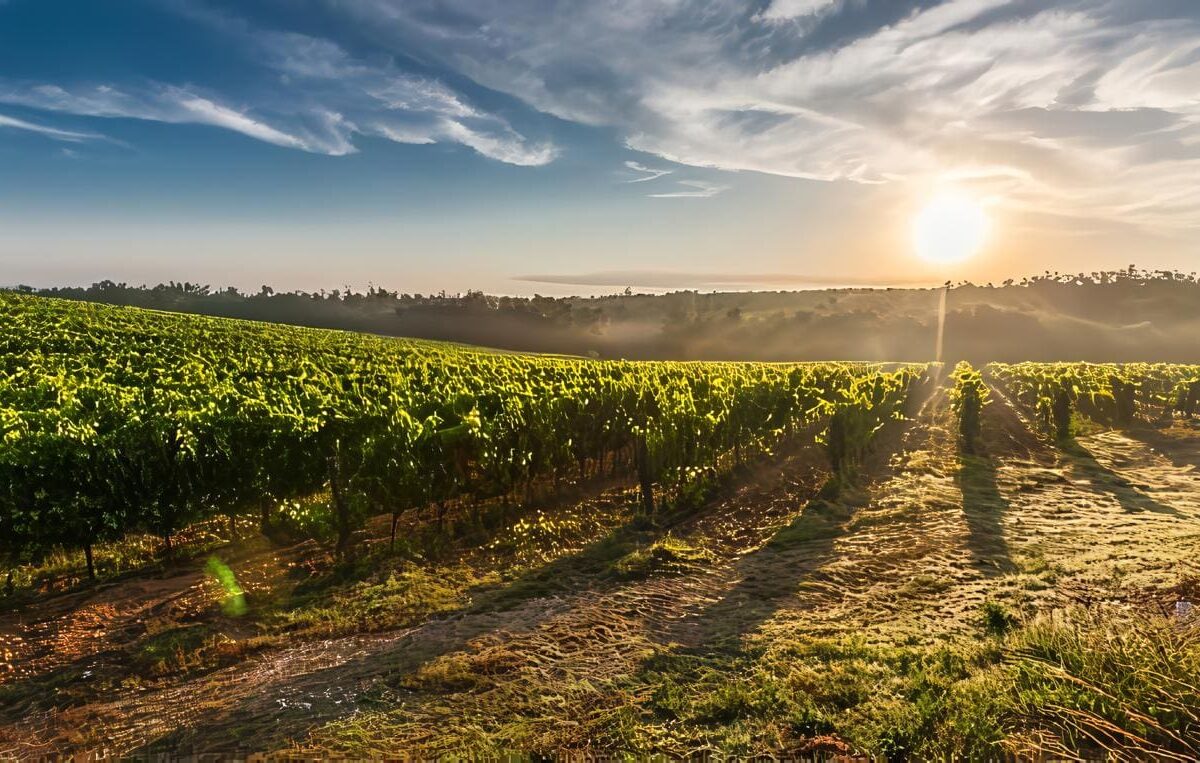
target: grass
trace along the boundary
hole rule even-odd
[[[1200,673],[1200,630],[1194,620],[1188,624],[1170,616],[1137,616],[1110,609],[1077,610],[1038,619],[1015,634],[1006,645],[1007,696],[1013,714],[1025,720],[1005,741],[1008,749],[1016,754],[1037,749],[1053,754],[1067,754],[1073,750],[1085,750],[1097,756],[1133,759],[1194,759],[1200,755],[1200,691],[1196,678]]]
[[[985,632],[994,636],[1004,636],[1020,625],[1020,616],[1004,603],[991,599],[984,601],[980,607],[981,616]]]
[[[411,750],[419,754],[494,755],[516,748],[539,756],[589,750],[638,755],[808,755],[851,750],[892,757],[910,754],[965,755],[993,748],[1001,733],[995,725],[980,726],[985,719],[1000,717],[990,707],[959,703],[1001,655],[997,642],[942,648],[874,646],[858,639],[812,639],[800,636],[786,643],[750,649],[735,648],[701,654],[673,651],[652,655],[635,676],[563,686],[513,692],[505,674],[524,669],[520,657],[497,648],[466,656],[438,659],[411,677],[399,688],[406,692],[460,693],[477,697],[502,696],[504,704],[479,713],[446,717],[436,731],[418,723],[401,708],[404,701],[398,694],[379,703],[387,709],[363,712],[328,725],[312,740],[319,749],[358,753],[386,749],[387,739],[413,739],[416,724],[425,740]],[[571,700],[570,722],[545,716],[563,700]],[[994,695],[980,687],[972,703]],[[971,734],[947,733],[959,726],[972,729]]]
[[[117,540],[97,544],[94,548],[94,561],[97,582],[112,580],[132,572],[144,572],[158,568],[168,561],[183,561],[202,555],[229,543],[229,522],[227,518],[219,517],[189,527],[175,536],[173,557],[169,560],[164,556],[163,540],[158,536],[142,533],[131,533]],[[67,591],[88,583],[85,558],[82,551],[57,548],[49,551],[34,563],[20,565],[11,569],[13,593],[7,595],[2,585],[9,570],[0,570],[0,606],[19,605],[32,600],[40,593]],[[237,531],[243,537],[254,532],[257,526],[252,519],[238,518]]]
[[[608,706],[592,714],[583,707],[573,720],[594,736],[620,741],[615,750],[633,754],[809,755],[846,749],[887,758],[989,759],[1044,751],[1141,759],[1196,756],[1200,728],[1200,692],[1195,686],[1200,670],[1200,633],[1163,617],[1111,612],[1066,611],[1019,627],[1003,608],[988,609],[987,628],[997,638],[939,646],[880,646],[858,638],[823,639],[802,637],[751,648],[735,647],[698,654],[672,650],[649,658],[637,678],[616,685],[629,712],[614,714]],[[503,672],[520,667],[510,654],[510,663],[443,661],[409,687],[479,692]],[[528,744],[514,726],[501,723],[474,736],[480,750],[498,751]],[[515,716],[534,711],[539,698],[527,697],[527,705],[508,708]],[[371,717],[369,724],[387,729],[386,714]],[[1007,634],[996,633],[995,621],[1003,624]],[[360,722],[343,721],[342,732]]]
[[[131,675],[155,678],[195,674],[233,663],[268,645],[269,641],[259,638],[235,638],[216,625],[205,623],[194,623],[169,627],[146,637],[131,650],[129,664]]]
[[[610,565],[610,571],[619,578],[627,580],[645,578],[657,572],[681,572],[713,560],[713,554],[683,538],[667,535],[642,548],[637,549],[619,558]]]
[[[674,658],[659,662],[666,668],[652,678],[662,684],[650,706],[655,713],[679,722],[729,753],[756,754],[764,750],[743,746],[730,724],[752,725],[763,738],[838,736],[862,753],[890,757],[971,758],[1042,753],[1149,759],[1193,759],[1200,751],[1200,629],[1163,616],[1112,610],[1068,610],[1039,618],[1021,628],[1010,611],[993,603],[984,606],[986,630],[1001,637],[987,641],[934,647],[895,647],[870,645],[860,640],[795,640],[730,658]]]
[[[819,739],[836,749],[835,741],[864,753],[892,757],[921,752],[954,753],[960,750],[920,750],[947,722],[952,707],[945,701],[963,681],[994,659],[996,648],[987,644],[968,647],[888,647],[869,644],[861,638],[811,638],[800,636],[758,648],[704,656],[674,655],[652,661],[644,678],[658,685],[646,710],[670,728],[685,731],[698,745],[707,745],[730,755],[795,754],[822,752]],[[647,740],[654,748],[667,741],[661,737]]]
[[[331,635],[343,633],[380,631],[402,627],[429,616],[452,611],[462,607],[466,601],[464,591],[478,580],[470,570],[462,567],[441,567],[435,571],[402,561],[379,580],[361,580],[327,595],[312,593],[307,596],[302,592],[288,602],[288,607],[266,617],[269,626],[286,631],[302,630],[309,633]]]

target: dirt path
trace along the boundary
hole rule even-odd
[[[11,753],[26,756],[69,750],[118,752],[201,749],[205,751],[261,750],[274,739],[279,745],[304,734],[314,723],[355,712],[359,698],[387,676],[406,675],[441,656],[529,633],[534,640],[553,633],[557,650],[584,634],[601,632],[579,621],[595,606],[591,620],[630,620],[645,617],[670,617],[668,601],[692,602],[702,598],[707,571],[696,577],[654,580],[634,594],[623,587],[578,575],[555,578],[551,592],[526,600],[504,597],[495,607],[476,606],[396,632],[321,640],[270,652],[196,679],[73,708],[34,713],[7,727],[0,726],[0,741],[11,739]],[[733,512],[725,501],[669,531],[704,538],[709,552],[728,555],[747,552],[788,519],[824,478],[813,462],[821,456],[807,447],[785,461],[763,466],[733,498],[740,510]],[[563,549],[565,561],[595,552],[593,547]],[[163,591],[204,584],[188,579],[162,583]],[[624,628],[619,624],[603,635],[620,643]],[[758,485],[770,473],[771,497]],[[592,652],[588,659],[608,660],[603,652]],[[624,495],[613,493],[606,500],[624,502]],[[62,628],[62,617],[46,618]],[[604,539],[594,545],[603,550]]]
[[[718,552],[715,561],[685,575],[650,577],[599,595],[583,596],[530,630],[492,632],[409,673],[390,677],[379,697],[388,709],[341,719],[312,734],[313,749],[496,752],[497,739],[525,751],[610,750],[614,732],[639,720],[637,705],[661,689],[648,668],[665,655],[712,655],[735,652],[739,643],[768,648],[804,637],[854,637],[881,644],[928,644],[981,634],[981,604],[994,600],[1024,615],[1076,601],[1115,577],[1135,587],[1168,586],[1190,567],[1200,547],[1200,483],[1195,473],[1119,432],[1085,438],[1065,452],[1034,436],[1004,398],[986,412],[986,457],[960,457],[944,389],[933,396],[903,435],[889,462],[868,471],[863,489],[833,501],[813,500],[780,484],[763,482],[705,517],[744,517],[745,507],[780,505],[776,522],[752,523],[739,544],[724,542],[720,530],[699,520],[686,536]],[[704,750],[659,730],[658,749],[681,754]]]
[[[758,469],[736,493],[670,529],[672,536],[696,540],[720,563],[691,569],[685,574],[625,582],[607,575],[555,580],[558,591],[514,603],[505,599],[496,607],[479,606],[399,632],[322,641],[278,651],[182,684],[109,702],[30,717],[14,732],[31,740],[21,753],[68,749],[105,749],[114,751],[261,750],[271,739],[283,745],[318,723],[354,713],[361,698],[401,677],[436,675],[447,660],[494,661],[498,652],[516,650],[527,656],[531,670],[554,661],[557,672],[574,663],[598,676],[633,666],[646,655],[646,634],[668,633],[667,624],[706,601],[727,582],[730,561],[753,551],[801,510],[825,479],[814,449],[806,447],[796,454]],[[88,737],[79,730],[102,730],[102,735]],[[577,555],[593,553],[585,547]]]
[[[33,608],[12,612],[0,621],[0,644],[10,644],[10,662],[17,667],[0,684],[19,700],[0,707],[0,756],[36,757],[67,752],[128,753],[209,722],[219,725],[225,711],[236,712],[236,718],[217,739],[235,748],[263,750],[263,738],[249,732],[245,746],[237,743],[242,727],[284,729],[294,720],[294,734],[304,730],[310,694],[340,713],[358,692],[356,666],[370,664],[361,674],[372,677],[388,647],[427,626],[450,640],[497,626],[483,617],[463,626],[463,615],[391,632],[318,639],[276,639],[292,645],[242,657],[235,665],[193,678],[166,677],[114,687],[93,685],[100,674],[130,675],[129,654],[161,623],[220,622],[253,638],[254,625],[219,616],[220,586],[204,571],[202,559],[182,564],[162,575],[146,575],[43,599]],[[228,560],[247,595],[267,595],[295,566],[308,567],[324,554],[308,542],[285,550],[251,548]],[[579,522],[583,535],[602,533],[626,515],[627,489],[607,488],[568,507],[587,520]],[[448,558],[444,562],[467,564],[479,571],[513,562],[484,548],[469,548],[462,559]],[[497,616],[536,623],[538,608],[554,608],[552,598]],[[564,556],[577,550],[568,544],[548,552]],[[319,685],[305,685],[305,676],[314,676]],[[42,690],[23,688],[32,679]],[[387,532],[386,516],[376,529]],[[559,516],[551,506],[548,516]]]
[[[378,696],[401,711],[369,712],[335,721],[314,733],[309,742],[315,750],[347,748],[383,753],[400,749],[427,755],[449,752],[495,754],[492,740],[506,737],[515,749],[545,753],[563,749],[605,751],[605,731],[631,709],[627,682],[657,655],[721,638],[720,630],[749,631],[772,615],[772,599],[758,594],[718,613],[747,582],[746,565],[778,537],[824,504],[815,497],[827,474],[813,464],[811,450],[765,468],[734,495],[706,507],[703,512],[671,530],[674,536],[707,551],[710,558],[680,573],[659,573],[605,590],[584,590],[564,604],[564,608],[529,628],[492,630],[456,650],[441,649],[439,658],[387,677]],[[923,424],[918,421],[888,426],[867,469],[873,474],[886,469],[887,454]],[[945,390],[937,390],[934,401],[943,399]],[[795,569],[779,579],[795,579]]]
[[[682,574],[624,583],[605,575],[558,580],[561,592],[497,609],[480,608],[386,637],[327,670],[296,676],[277,684],[253,680],[259,691],[248,701],[209,716],[192,731],[174,735],[164,742],[170,746],[210,750],[244,734],[261,743],[265,729],[282,745],[320,722],[350,715],[360,697],[388,696],[395,691],[419,695],[421,682],[459,684],[473,672],[513,675],[561,676],[565,684],[578,686],[629,670],[648,654],[653,636],[722,586],[724,564],[699,567]],[[716,559],[731,559],[753,550],[797,512],[825,479],[809,447],[796,455],[760,468],[735,494],[669,530],[672,536],[697,541]],[[469,707],[443,705],[434,691],[429,724],[415,723],[411,737],[392,729],[387,736],[395,748],[417,742],[431,727],[456,736],[456,723],[473,714]],[[414,702],[406,701],[406,712],[422,712]],[[296,726],[288,725],[287,710],[295,710]],[[507,689],[520,692],[515,683]]]
[[[1114,585],[1147,590],[1168,587],[1197,568],[1200,534],[1200,437],[1111,432],[1085,437],[1064,449],[1033,435],[1020,413],[999,393],[984,415],[985,455],[960,456],[944,386],[932,392],[911,421],[888,427],[857,488],[827,500],[817,496],[825,475],[815,448],[796,451],[759,468],[735,489],[667,530],[671,539],[704,552],[704,559],[617,576],[612,563],[629,550],[606,537],[573,549],[508,587],[474,595],[470,606],[396,632],[314,641],[265,654],[202,677],[71,709],[33,715],[0,732],[27,743],[19,753],[105,749],[122,753],[259,751],[300,741],[314,751],[495,754],[506,746],[526,752],[619,750],[622,733],[645,721],[638,708],[663,689],[654,672],[658,660],[740,656],[807,638],[856,638],[879,644],[932,644],[980,634],[980,606],[993,600],[1023,615],[1083,600]],[[653,748],[681,754],[703,752],[703,743],[655,728]],[[637,535],[642,548],[663,535]]]
[[[130,575],[98,585],[41,599],[34,604],[0,616],[0,653],[4,653],[6,670],[0,670],[0,685],[35,678],[69,666],[97,673],[117,649],[153,631],[157,623],[187,622],[201,618],[221,600],[221,586],[205,571],[203,558],[179,563],[157,574]],[[213,554],[228,559],[245,591],[251,594],[268,590],[307,549],[301,546],[282,550],[257,548],[217,551]]]
[[[419,750],[423,754],[469,749],[473,732],[492,734],[495,725],[521,720],[520,736],[528,749],[545,750],[586,745],[592,729],[612,713],[620,713],[627,699],[609,687],[612,682],[637,671],[647,658],[687,636],[691,619],[738,581],[737,561],[757,551],[779,530],[800,514],[825,477],[805,456],[780,462],[728,499],[707,508],[703,514],[673,529],[671,535],[705,549],[711,558],[684,571],[582,590],[536,620],[524,612],[464,643],[427,643],[441,634],[419,633],[408,646],[423,654],[438,654],[436,660],[391,666],[381,695],[403,705],[403,715],[384,714],[377,717],[373,734],[393,749]],[[317,735],[321,748],[344,730],[355,736],[362,719],[357,717]]]
[[[799,629],[816,636],[855,634],[883,643],[926,642],[979,633],[981,604],[993,599],[1026,614],[1087,599],[1091,592],[1111,584],[1148,589],[1168,588],[1189,572],[1196,573],[1200,549],[1200,477],[1191,466],[1181,466],[1124,433],[1110,432],[1083,438],[1062,450],[1034,436],[1008,400],[998,394],[984,415],[986,457],[960,457],[956,450],[952,416],[944,407],[934,411],[927,427],[912,430],[910,443],[895,457],[892,477],[871,488],[862,508],[842,507],[840,533],[827,550],[816,540],[783,545],[755,560],[757,579],[778,580],[785,570],[810,562],[815,552],[826,557],[807,576],[760,635],[765,639]],[[744,596],[761,596],[753,587]]]
[[[1200,441],[1175,440],[1174,458],[1157,451],[1135,431],[1108,431],[1078,438],[1072,443],[1057,448],[1044,442],[1039,464],[1002,460],[998,472],[1000,498],[1008,504],[1006,523],[1011,545],[1036,566],[1047,563],[1059,587],[1073,597],[1073,587],[1088,588],[1102,582],[1149,589],[1170,586],[1183,575],[1200,573],[1196,560],[1200,545],[1200,475],[1192,465],[1200,459]],[[1013,410],[1006,399],[1001,399],[1002,407]]]

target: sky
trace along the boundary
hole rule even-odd
[[[372,0],[0,0],[0,284],[71,285],[109,279],[137,284],[173,280],[281,290],[379,286],[407,292],[608,293],[622,289],[716,289],[998,281],[1049,271],[1078,272],[1129,266],[1195,271],[1200,242],[1200,3],[1192,0]],[[913,246],[913,221],[931,200],[949,193],[968,198],[987,212],[987,236],[975,256],[954,264],[925,261]]]

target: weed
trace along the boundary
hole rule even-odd
[[[618,577],[624,579],[645,578],[657,572],[679,572],[713,560],[713,554],[694,545],[685,539],[667,535],[648,546],[628,553],[611,564],[610,569]]]
[[[980,611],[985,632],[993,636],[1005,636],[1020,624],[1020,617],[1006,605],[1001,602],[989,599],[980,604]]]

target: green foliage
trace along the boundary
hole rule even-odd
[[[1067,440],[1076,434],[1074,416],[1076,412],[1105,425],[1125,427],[1135,424],[1139,417],[1152,421],[1156,415],[1166,418],[1174,414],[1189,417],[1200,409],[1200,366],[1158,363],[1103,364],[1085,363],[1024,363],[1012,364],[989,364],[988,369],[1012,396],[1034,415],[1040,430],[1061,440]]]
[[[923,376],[910,372],[901,372],[893,374],[863,375],[830,389],[823,409],[829,413],[829,424],[822,438],[834,474],[834,485],[842,485],[852,481],[875,435],[887,421],[902,417],[902,407],[912,387]]]
[[[955,384],[951,392],[951,406],[957,418],[959,433],[963,451],[969,454],[977,454],[981,433],[981,418],[982,410],[990,401],[989,391],[980,373],[964,361],[958,364],[953,375]]]
[[[1003,603],[993,600],[985,600],[980,607],[984,630],[990,635],[999,636],[1005,635],[1021,624],[1019,616]]]
[[[1185,417],[1190,418],[1200,409],[1200,379],[1192,378],[1177,380],[1173,393],[1174,401],[1174,410]]]
[[[52,547],[80,548],[136,530],[154,532],[168,544],[181,528],[218,514],[252,516],[329,541],[343,554],[367,515],[445,505],[456,499],[519,495],[537,481],[598,471],[605,462],[639,476],[648,509],[694,493],[696,484],[830,415],[841,423],[838,470],[849,470],[882,420],[895,411],[920,367],[889,370],[866,364],[639,363],[488,353],[453,346],[110,307],[0,293],[0,318],[7,328],[0,340],[0,550],[12,567]]]
[[[1113,373],[1108,376],[1115,409],[1115,424],[1123,427],[1131,425],[1134,421],[1137,410],[1137,393],[1141,383],[1124,378],[1119,374]]]

